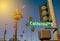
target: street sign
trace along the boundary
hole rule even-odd
[[[37,22],[29,21],[28,24],[30,26],[45,26],[52,27],[52,23],[50,22]]]

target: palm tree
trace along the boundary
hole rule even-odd
[[[4,41],[7,41],[5,40],[6,32],[7,32],[6,29],[7,24],[5,24],[4,33]]]
[[[17,30],[18,22],[22,17],[23,19],[23,15],[22,11],[17,8],[14,12],[13,15],[14,20],[15,20],[14,24],[14,28],[15,32],[14,31],[15,36],[14,41],[17,41]]]

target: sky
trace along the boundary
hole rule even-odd
[[[7,30],[6,39],[8,41],[10,37],[11,38],[12,38],[14,33],[14,20],[12,16],[14,13],[13,13],[17,8],[21,9],[22,13],[24,14],[23,19],[21,18],[18,22],[18,27],[17,36],[19,40],[22,40],[22,36],[21,38],[20,35],[23,34],[23,40],[27,39],[28,40],[30,41],[31,37],[31,26],[26,27],[25,23],[26,25],[26,22],[30,21],[29,20],[29,16],[32,16],[33,17],[33,21],[37,21],[40,22],[40,17],[39,6],[45,3],[47,1],[45,0],[0,0],[0,38],[3,38],[4,36],[3,37],[4,33],[5,24],[7,24],[6,29]],[[59,20],[60,16],[60,13],[59,15],[60,11],[60,0],[53,0],[53,5],[55,14],[58,27],[59,34],[60,32],[60,18]],[[35,30],[32,34],[32,37],[33,41],[39,41],[38,34],[38,30],[42,29],[45,27],[34,26]],[[23,29],[25,33],[24,34],[22,33]],[[53,32],[53,31],[52,30],[52,32]]]

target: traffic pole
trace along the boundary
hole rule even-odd
[[[31,41],[32,41],[32,30],[31,32]]]
[[[47,0],[49,8],[49,9],[52,19],[53,28],[57,28],[57,29],[54,29],[54,40],[58,40],[58,29],[56,21],[55,14],[54,16],[54,11],[53,7],[52,0]]]

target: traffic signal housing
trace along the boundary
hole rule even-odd
[[[38,33],[39,40],[50,40],[51,39],[51,35],[50,30],[46,29],[42,29],[44,30],[39,30]]]
[[[47,3],[39,6],[40,14],[40,20],[43,22],[52,22],[52,19],[49,11],[49,7]]]

